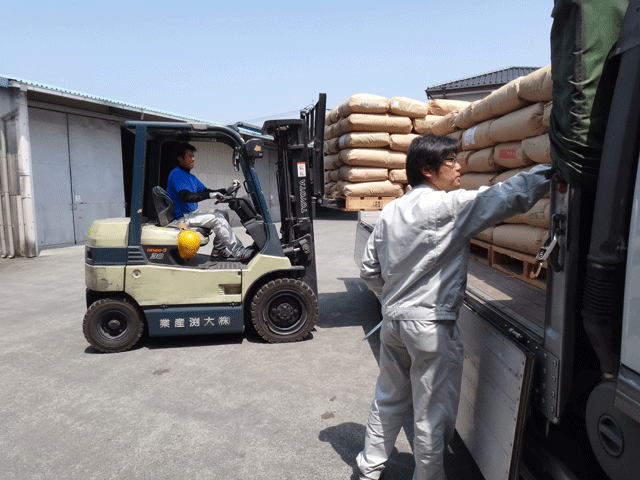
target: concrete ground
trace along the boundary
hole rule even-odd
[[[266,344],[251,330],[242,335],[159,338],[143,337],[133,350],[116,354],[98,354],[86,341],[81,330],[85,307],[84,246],[46,250],[36,259],[0,260],[1,309],[0,316],[0,479],[349,479],[354,478],[355,457],[361,448],[377,374],[378,333],[363,342],[362,337],[379,322],[375,299],[360,279],[353,260],[356,214],[324,211],[316,222],[320,317],[311,339],[295,344]],[[411,447],[403,430],[385,472],[385,480],[410,480],[414,464]],[[458,441],[446,460],[450,479],[479,478]]]

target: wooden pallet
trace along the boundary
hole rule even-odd
[[[536,261],[534,256],[500,247],[493,245],[492,252],[491,266],[513,276],[533,285],[546,290],[546,276],[547,266],[546,262],[542,264],[542,267],[538,277],[533,277],[536,270]]]
[[[537,277],[534,276],[537,268],[536,261],[534,256],[490,244],[476,239],[471,239],[470,253],[472,258],[478,261],[544,290],[546,290],[546,280],[547,266],[546,262],[542,264],[541,271]]]
[[[330,207],[352,212],[357,211],[373,211],[382,210],[383,207],[395,199],[397,197],[349,197],[331,198],[325,197],[323,200],[323,205]]]
[[[396,199],[396,197],[345,197],[345,211],[354,211],[365,210],[369,211],[380,210],[387,204]]]
[[[470,252],[471,257],[480,262],[487,265],[491,266],[491,253],[493,245],[489,243],[475,239],[471,239]]]

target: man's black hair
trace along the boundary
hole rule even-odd
[[[422,184],[425,178],[422,172],[423,167],[432,172],[438,172],[440,167],[446,158],[451,155],[457,153],[459,146],[459,141],[449,137],[428,134],[415,138],[411,143],[407,152],[406,170],[408,182],[412,187]]]
[[[186,142],[181,142],[176,145],[175,150],[175,157],[176,159],[184,157],[187,151],[191,151],[196,152],[197,150],[194,146]]]

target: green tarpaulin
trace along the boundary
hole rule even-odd
[[[559,0],[555,1],[552,15],[554,19],[551,34],[551,54],[553,82],[553,107],[550,126],[551,154],[563,177],[572,185],[587,188],[595,188],[613,87],[612,79],[606,74],[606,60],[619,35],[629,0]]]

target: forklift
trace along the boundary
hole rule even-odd
[[[256,138],[245,141],[234,127],[195,123],[129,121],[124,126],[135,134],[130,218],[96,219],[89,230],[85,250],[86,313],[83,320],[83,332],[89,343],[98,351],[109,353],[126,351],[134,346],[146,330],[149,336],[165,336],[242,333],[250,323],[262,338],[269,343],[301,341],[309,336],[318,319],[318,293],[313,225],[316,206],[323,196],[323,149],[326,94],[321,93],[316,104],[301,111],[299,119],[265,121],[261,134],[272,136],[277,148],[277,182],[281,222],[280,235],[271,219],[255,168],[255,162],[263,158],[264,140]],[[237,214],[242,225],[253,241],[254,255],[242,261],[200,253],[185,258],[178,247],[181,230],[173,217],[173,203],[159,183],[163,152],[170,146],[182,142],[220,142],[231,147],[233,164],[236,172],[242,171],[246,196],[239,196],[240,182],[236,181],[219,196],[216,203],[224,203]],[[208,232],[197,231],[201,247],[209,242]],[[155,220],[146,218],[153,214],[151,204],[155,211]]]

